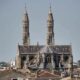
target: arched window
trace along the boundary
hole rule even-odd
[[[51,63],[51,55],[47,55],[46,58],[47,63]]]
[[[69,58],[68,55],[64,55],[64,62],[67,62]]]
[[[24,57],[23,55],[22,60],[25,61],[26,59],[25,55]]]

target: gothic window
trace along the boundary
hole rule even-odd
[[[67,55],[64,55],[64,62],[67,62],[69,58]]]
[[[59,54],[58,56],[58,60],[59,62],[61,58]]]
[[[23,55],[22,60],[25,61],[26,59],[25,55],[24,57]]]
[[[51,63],[51,56],[49,55],[46,56],[46,61],[47,63]]]
[[[25,67],[24,66],[24,63],[26,59],[25,55],[24,57],[23,55],[21,58],[21,68]]]

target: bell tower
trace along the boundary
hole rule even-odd
[[[28,46],[30,44],[30,40],[29,27],[29,19],[28,14],[26,8],[26,4],[25,7],[25,11],[23,21],[23,44],[24,46]]]
[[[54,22],[53,15],[51,10],[51,6],[50,5],[49,13],[48,13],[47,26],[47,45],[54,45]]]

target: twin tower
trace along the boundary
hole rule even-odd
[[[48,13],[47,26],[47,37],[46,44],[49,45],[54,45],[54,22],[53,15],[51,10],[51,6],[50,5],[49,13]],[[29,25],[29,18],[28,13],[25,7],[25,10],[23,22],[23,45],[25,46],[29,46],[30,44],[30,38]]]

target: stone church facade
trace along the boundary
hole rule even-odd
[[[32,45],[30,44],[30,40],[29,25],[29,17],[27,12],[25,9],[23,24],[23,45],[19,45],[19,43],[17,47],[16,62],[16,68],[19,69],[26,69],[39,70],[37,69],[41,70],[39,69],[55,70],[62,71],[66,70],[71,71],[73,59],[72,52],[72,48],[71,44],[69,45],[56,45],[54,39],[54,21],[53,14],[51,8],[52,7],[50,7],[48,15],[47,24],[47,34],[46,45],[42,45],[38,44],[36,45]]]

